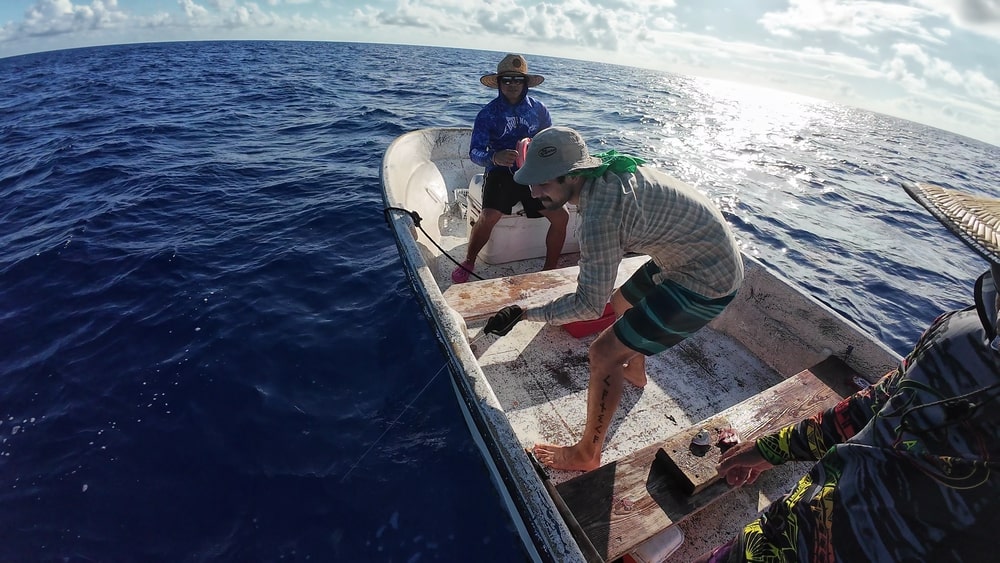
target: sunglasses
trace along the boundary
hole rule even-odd
[[[527,80],[523,77],[503,77],[498,80],[503,85],[519,84],[524,84]]]

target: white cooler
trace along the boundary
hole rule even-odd
[[[503,216],[496,225],[489,240],[477,257],[490,264],[497,264],[526,259],[544,257],[546,253],[545,239],[550,223],[545,217],[529,218],[525,216],[522,204],[516,203],[512,210],[512,214]],[[469,232],[481,213],[482,207],[483,174],[476,174],[470,182],[468,190],[466,220]],[[567,234],[562,253],[572,253],[580,251],[576,234],[579,223],[579,218],[575,204],[567,204],[569,219]]]
[[[682,529],[676,525],[672,525],[655,535],[638,546],[631,552],[622,557],[624,563],[663,563],[683,544],[684,536]]]

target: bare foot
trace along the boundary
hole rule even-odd
[[[596,456],[589,456],[579,448],[579,444],[573,446],[565,447],[546,444],[536,444],[532,450],[540,462],[555,469],[582,471],[589,471],[600,467],[600,451]]]
[[[627,364],[623,364],[623,374],[626,381],[642,389],[646,385],[648,381],[645,369],[644,361],[639,361],[638,358]]]

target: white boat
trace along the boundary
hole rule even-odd
[[[484,279],[454,286],[449,274],[465,256],[469,223],[478,212],[481,169],[468,159],[471,128],[431,128],[406,133],[389,145],[380,168],[387,217],[412,285],[450,361],[452,384],[470,429],[530,557],[534,561],[608,561],[632,553],[638,560],[669,536],[673,560],[689,561],[728,539],[808,469],[794,462],[767,472],[756,484],[731,492],[712,476],[688,475],[690,481],[709,485],[688,498],[678,491],[678,468],[653,454],[670,456],[668,445],[686,442],[688,435],[722,420],[748,440],[776,418],[797,420],[831,402],[831,395],[799,397],[817,375],[838,392],[832,402],[894,369],[901,358],[887,346],[751,256],[744,256],[746,279],[736,298],[720,317],[687,341],[647,360],[648,384],[642,390],[628,385],[605,442],[601,468],[588,473],[541,470],[526,449],[539,442],[569,445],[577,441],[584,425],[588,372],[587,349],[594,335],[577,338],[562,327],[524,321],[504,337],[482,333],[487,316],[503,305],[541,303],[575,288],[577,254],[573,220],[559,270],[540,272],[547,221],[512,215],[501,220],[475,268]],[[623,260],[617,283],[621,284],[645,257],[631,255]]]

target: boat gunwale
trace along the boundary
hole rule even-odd
[[[468,339],[464,321],[452,314],[426,260],[417,245],[412,216],[387,212],[386,219],[391,227],[412,287],[419,297],[424,313],[428,318],[448,358],[452,385],[460,401],[465,418],[509,513],[533,560],[587,561],[528,455],[512,455],[512,452],[523,452],[521,445],[486,377],[475,358]],[[386,180],[391,177],[390,159],[409,135],[424,135],[427,128],[407,133],[394,140],[386,150],[380,169],[380,181],[383,187],[383,200],[386,207],[402,207]],[[430,128],[438,133],[464,129],[458,128]]]

